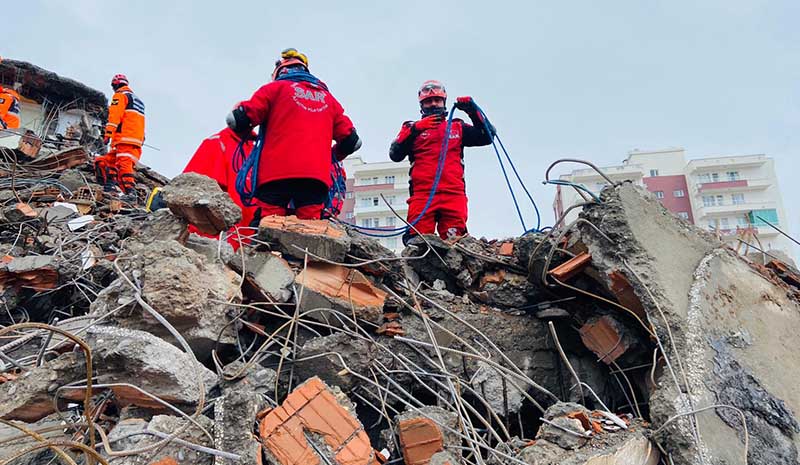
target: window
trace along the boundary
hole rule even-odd
[[[395,182],[395,176],[391,175],[392,176],[385,176],[385,183],[388,184],[394,184]]]
[[[698,176],[698,181],[701,183],[707,183],[711,182],[710,174],[706,173],[705,173]]]
[[[372,200],[372,206],[377,206],[379,205],[380,199],[379,197],[373,197]]]
[[[366,198],[361,198],[359,204],[363,207],[368,207],[372,205],[372,198],[370,197],[364,197]]]
[[[702,198],[704,207],[710,207],[715,205],[715,197],[713,196],[703,196]]]
[[[371,184],[376,185],[374,184],[378,184],[378,177],[373,177],[372,180]]]
[[[366,218],[361,220],[361,226],[364,227],[369,228],[373,227],[372,220],[372,218]]]
[[[347,220],[352,220],[354,217],[354,213],[352,212],[347,212],[346,215],[345,214]]]
[[[386,195],[388,196],[384,196],[389,205],[394,205],[396,202],[396,196],[394,195]]]
[[[716,195],[716,204],[720,206],[724,205],[724,199],[723,195]]]
[[[394,217],[387,217],[385,220],[385,225],[388,227],[394,227],[396,224],[396,218]]]
[[[685,192],[681,189],[677,190],[674,190],[673,192],[673,196],[677,198],[680,198],[685,197]]]
[[[659,174],[658,169],[653,169],[649,170],[650,177],[657,177]]]
[[[373,221],[374,227],[378,228],[379,226],[380,228],[380,219],[378,218],[374,218]]]
[[[755,226],[768,226],[766,222],[768,222],[774,225],[779,225],[779,219],[778,221],[777,211],[774,209],[765,209],[763,210],[754,210],[748,213],[748,217],[751,223]]]
[[[655,191],[655,196],[659,199],[663,199],[664,197],[664,192],[662,191]]]
[[[730,228],[728,218],[722,218],[720,221],[720,223],[721,229],[726,230]]]
[[[682,219],[687,220],[689,219],[689,215],[688,212],[686,212],[680,211],[682,212],[677,212],[677,216],[681,218]]]
[[[726,172],[727,181],[735,181],[739,180],[739,175],[738,171],[730,171]]]
[[[737,218],[737,225],[740,227],[748,227],[748,223],[749,225],[747,218],[744,216]]]
[[[734,205],[741,205],[745,203],[744,196],[744,195],[740,193],[741,194],[732,194],[731,197],[733,206]]]
[[[711,178],[712,182],[718,182],[719,180],[719,174],[717,173],[711,173]]]
[[[354,192],[347,192],[346,195],[346,199],[353,199],[354,197]]]

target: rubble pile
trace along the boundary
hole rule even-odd
[[[200,175],[183,175],[170,182],[145,168],[137,174],[142,200],[152,187],[162,187],[167,208],[150,213],[102,192],[85,156],[44,151],[34,162],[0,173],[0,282],[4,311],[0,316],[0,452],[2,463],[216,464],[411,464],[669,464],[798,463],[800,393],[792,375],[800,369],[792,337],[800,331],[799,275],[789,263],[748,261],[705,233],[670,215],[653,197],[631,184],[611,186],[572,225],[508,240],[415,238],[400,257],[338,223],[269,216],[236,252],[225,239],[240,213],[214,182]],[[188,224],[217,238],[188,234]]]

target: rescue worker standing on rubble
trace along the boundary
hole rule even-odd
[[[390,146],[389,155],[392,161],[399,162],[408,157],[411,164],[409,175],[408,223],[412,222],[424,213],[414,226],[420,234],[431,234],[438,230],[439,236],[446,240],[467,234],[467,198],[465,190],[463,148],[473,146],[483,146],[491,144],[495,130],[486,124],[475,103],[471,97],[458,97],[455,107],[467,113],[474,125],[468,124],[459,119],[453,119],[440,178],[436,190],[432,193],[447,124],[446,89],[439,81],[429,80],[422,85],[418,92],[418,98],[422,120],[404,122],[398,135]],[[416,233],[412,228],[402,236],[405,245]],[[424,211],[431,194],[433,198],[428,208]]]
[[[248,134],[257,124],[264,133],[259,162],[254,171],[258,182],[253,186],[255,197],[262,202],[262,216],[285,216],[290,202],[294,205],[296,217],[303,219],[320,219],[332,184],[331,174],[332,154],[340,161],[360,148],[361,142],[351,121],[344,113],[343,107],[332,95],[325,84],[309,72],[308,57],[294,49],[283,50],[272,74],[272,81],[259,88],[250,99],[241,103],[227,117],[228,126],[239,134]],[[332,141],[337,143],[331,148]]]
[[[108,111],[108,119],[105,129],[103,144],[111,143],[111,149],[106,155],[95,158],[95,170],[98,181],[102,183],[107,191],[113,191],[116,182],[125,194],[124,199],[131,202],[136,202],[135,181],[135,166],[140,158],[145,138],[145,105],[131,90],[127,77],[122,74],[116,74],[110,82],[114,92]]]
[[[15,129],[20,127],[20,111],[19,96],[14,90],[0,86],[0,127],[3,129]]]

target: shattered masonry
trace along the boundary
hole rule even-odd
[[[0,293],[0,419],[0,458],[20,456],[14,463],[88,463],[77,443],[117,465],[465,464],[565,464],[569,465],[743,463],[798,464],[800,391],[796,387],[796,336],[800,331],[800,274],[792,263],[762,256],[743,258],[708,234],[673,217],[649,194],[631,184],[609,185],[570,228],[493,241],[468,237],[448,241],[432,236],[413,240],[399,258],[369,238],[330,222],[268,217],[236,254],[226,241],[187,233],[188,224],[216,237],[238,221],[239,211],[211,179],[189,174],[170,181],[145,167],[136,172],[140,194],[162,186],[168,208],[149,214],[102,192],[91,167],[92,141],[71,146],[33,135],[0,158]],[[19,65],[27,86],[47,82],[27,95],[55,102],[76,92],[92,101],[96,93],[30,66]],[[33,449],[39,441],[31,430],[55,447]]]

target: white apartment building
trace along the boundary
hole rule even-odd
[[[786,231],[788,224],[775,172],[774,161],[765,155],[749,155],[705,158],[686,161],[684,150],[679,148],[654,151],[632,151],[622,165],[600,168],[613,182],[628,180],[644,187],[655,195],[667,209],[688,222],[713,231],[736,249],[741,237],[751,243],[758,241],[765,249],[778,249],[794,257],[792,242],[769,226],[767,221]],[[561,176],[560,179],[582,185],[597,194],[608,182],[594,170],[581,168]],[[571,206],[583,201],[582,197],[570,186],[558,186],[553,206],[557,219]],[[580,207],[567,213],[564,220],[567,224],[577,217]]]
[[[410,165],[407,161],[397,163],[392,161],[367,163],[359,156],[353,155],[344,160],[344,165],[347,176],[347,197],[339,218],[362,227],[393,229],[406,225],[392,212],[393,208],[397,214],[406,219],[408,208],[407,204],[408,194],[408,173]],[[378,239],[384,246],[398,253],[404,249],[400,235]],[[376,235],[381,233],[375,230]],[[387,204],[391,205],[391,210]]]

